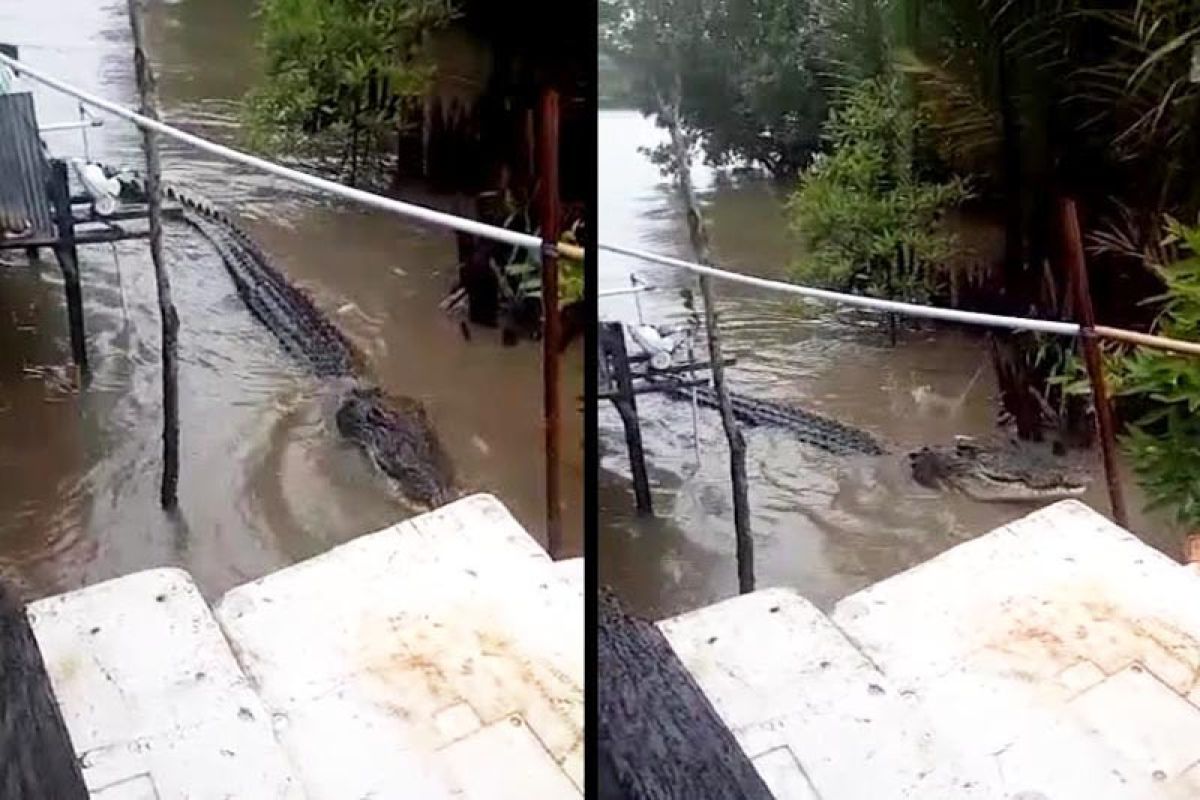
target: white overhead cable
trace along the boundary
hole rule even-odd
[[[804,286],[782,281],[761,278],[703,265],[642,250],[600,242],[598,249],[681,269],[726,281],[853,307],[914,317],[940,320],[979,326],[1032,331],[1067,336],[1078,336],[1081,332],[1080,326],[1070,322],[1032,319],[974,312],[866,297]]]
[[[336,182],[311,175],[213,142],[149,118],[59,80],[1,53],[0,62],[21,75],[144,128],[188,144],[206,152],[347,200],[422,221],[518,247],[539,251],[543,243],[539,237],[502,228],[349,187]]]

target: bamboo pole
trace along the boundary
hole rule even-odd
[[[541,229],[544,245],[542,255],[542,280],[543,333],[542,342],[545,468],[547,548],[551,558],[557,558],[561,550],[562,539],[559,476],[559,374],[560,326],[558,281],[559,195],[559,99],[556,90],[548,89],[541,98],[541,126],[540,181],[542,189]]]
[[[1098,337],[1186,355],[1200,355],[1200,343],[1191,342],[1100,325],[1096,325],[1093,330]]]
[[[161,199],[161,169],[157,142],[153,131],[143,127],[143,144],[147,163],[146,180],[151,255],[154,267],[161,325],[163,417],[163,469],[160,496],[162,508],[170,510],[177,508],[179,431],[178,410],[178,371],[177,350],[178,316],[172,300],[169,276],[165,268],[162,250]],[[133,38],[136,75],[142,115],[157,122],[158,116],[155,80],[145,52],[140,0],[128,0],[128,9]]]
[[[584,248],[573,244],[559,242],[555,246],[558,255],[571,260],[584,261],[586,254]]]
[[[1091,385],[1096,413],[1096,421],[1111,508],[1114,520],[1123,527],[1128,528],[1128,519],[1115,457],[1115,426],[1095,330],[1095,323],[1077,211],[1073,200],[1065,199],[1062,204],[1062,217],[1067,261],[1073,287],[1081,331],[1080,340]]]
[[[706,334],[710,356],[712,378],[730,451],[730,469],[733,498],[738,583],[740,593],[753,592],[755,584],[753,544],[750,522],[744,438],[735,417],[724,378],[724,360],[714,297],[709,276],[701,274],[698,278],[703,299]],[[690,155],[678,123],[679,88],[677,79],[673,107],[659,95],[659,118],[667,124],[674,153],[678,188],[685,205],[691,243],[697,259],[702,265],[712,266],[711,249],[707,231],[690,177]]]

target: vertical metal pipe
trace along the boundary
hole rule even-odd
[[[1066,254],[1077,310],[1077,318],[1082,330],[1080,340],[1091,385],[1096,413],[1096,421],[1111,508],[1114,520],[1123,527],[1128,528],[1128,518],[1116,464],[1115,447],[1115,428],[1095,327],[1094,311],[1091,299],[1077,210],[1073,199],[1063,199],[1062,210]]]
[[[560,331],[557,244],[560,230],[559,209],[559,96],[554,89],[547,89],[541,97],[541,138],[540,171],[541,195],[542,277],[543,338],[542,342],[545,469],[547,550],[553,559],[559,557],[562,541],[559,478],[559,369]]]

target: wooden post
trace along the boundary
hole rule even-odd
[[[611,399],[622,420],[629,457],[637,511],[639,515],[651,515],[653,511],[635,394],[633,390],[628,357],[625,345],[623,327],[619,322],[600,323],[601,359],[611,358],[612,376],[617,392]]]
[[[543,339],[542,344],[546,486],[546,519],[548,551],[552,558],[557,558],[561,548],[561,516],[559,482],[559,358],[560,320],[558,298],[558,263],[556,246],[559,236],[559,99],[556,90],[547,89],[541,98],[541,235],[543,240],[541,285],[543,317]]]
[[[36,639],[23,604],[9,588],[0,581],[0,710],[0,789],[5,800],[34,800],[54,798],[64,800],[88,800],[88,790]]]
[[[74,221],[71,209],[68,171],[67,164],[60,160],[52,160],[51,164],[50,185],[51,200],[54,208],[57,234],[57,241],[53,248],[63,274],[68,316],[69,333],[73,359],[86,379],[89,372],[83,315],[81,286],[74,229]]]
[[[146,183],[149,218],[150,248],[155,274],[161,325],[163,416],[163,470],[160,497],[162,508],[170,510],[177,506],[179,432],[177,379],[178,375],[177,348],[178,316],[172,300],[169,276],[165,268],[162,251],[161,200],[161,170],[156,138],[154,132],[142,129],[143,143],[147,162]],[[155,80],[145,53],[140,0],[127,0],[133,38],[136,76],[141,105],[140,114],[158,121]]]
[[[702,275],[699,280],[704,306],[705,325],[709,351],[713,382],[730,451],[730,468],[733,499],[739,591],[744,594],[753,591],[755,583],[753,550],[745,460],[745,442],[735,417],[724,378],[724,363],[714,298],[709,277]],[[686,209],[690,238],[697,260],[704,265],[712,265],[711,250],[707,232],[690,178],[690,155],[678,123],[678,108],[680,93],[679,79],[677,75],[673,107],[659,97],[659,119],[666,121],[674,152],[677,183]]]
[[[652,623],[629,615],[612,592],[601,586],[598,593],[596,634],[597,720],[597,763],[601,798],[703,798],[707,800],[769,800],[773,795],[727,725],[678,656],[662,632]]]
[[[1115,428],[1095,328],[1094,310],[1092,304],[1076,206],[1073,200],[1064,199],[1062,206],[1062,218],[1064,229],[1064,241],[1069,272],[1074,289],[1078,320],[1082,330],[1081,343],[1093,394],[1097,426],[1111,509],[1115,522],[1128,529],[1128,519],[1116,463],[1115,450]]]

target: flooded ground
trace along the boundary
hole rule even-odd
[[[377,470],[335,434],[329,392],[292,362],[242,305],[217,255],[192,230],[172,225],[164,241],[180,314],[181,513],[173,519],[159,511],[160,427],[159,325],[153,274],[144,241],[80,250],[92,384],[79,392],[72,379],[60,273],[50,256],[32,267],[16,254],[0,262],[0,573],[33,598],[139,569],[176,564],[191,571],[208,596],[411,515]],[[495,493],[536,536],[543,537],[544,506],[539,347],[532,343],[505,349],[494,331],[478,331],[469,343],[436,307],[456,275],[453,235],[297,191],[288,185],[164,141],[165,178],[212,200],[245,221],[267,251],[367,355],[367,380],[424,402],[466,488]],[[148,27],[165,119],[228,144],[236,141],[236,102],[255,75],[251,4],[236,0],[181,0],[153,5]],[[125,2],[0,0],[0,40],[19,45],[22,59],[85,89],[132,106],[136,100]],[[569,555],[582,551],[582,420],[567,413],[563,433],[564,533]],[[88,133],[87,150],[95,160],[141,167],[140,139],[136,129],[112,119]],[[577,345],[563,359],[562,407],[574,410],[582,390],[582,356]],[[74,101],[35,87],[41,123],[78,118]],[[55,155],[84,155],[78,131],[46,134]],[[408,199],[439,203],[414,191]]]
[[[1035,506],[976,503],[962,496],[923,489],[911,480],[902,453],[925,444],[950,444],[956,434],[985,435],[995,431],[995,385],[983,337],[947,330],[905,333],[893,349],[877,318],[802,305],[777,294],[716,282],[727,354],[739,360],[728,372],[731,385],[739,393],[801,405],[871,432],[898,455],[850,458],[833,456],[795,442],[785,433],[762,428],[745,431],[758,586],[791,586],[822,606],[1032,510]],[[647,394],[638,398],[655,504],[654,519],[636,518],[620,419],[607,401],[599,410],[602,467],[599,480],[599,575],[642,613],[657,618],[706,604],[737,593],[726,441],[717,413],[701,409],[695,430],[690,405]],[[661,133],[633,111],[602,111],[599,126],[599,227],[603,240],[690,258],[685,222],[670,187],[637,148],[658,143]],[[723,265],[766,277],[785,277],[796,252],[785,231],[782,190],[762,180],[735,181],[698,169],[695,174],[707,209],[716,256]],[[628,287],[631,273],[657,289],[641,295],[600,298],[600,318],[661,324],[684,323],[688,314],[679,291],[696,286],[694,279],[673,270],[606,253],[600,258],[599,289]],[[1125,480],[1134,529],[1150,543],[1177,557],[1180,538],[1164,519],[1141,514],[1142,499],[1129,477]],[[1084,500],[1097,510],[1109,512],[1102,480],[1096,479]]]

